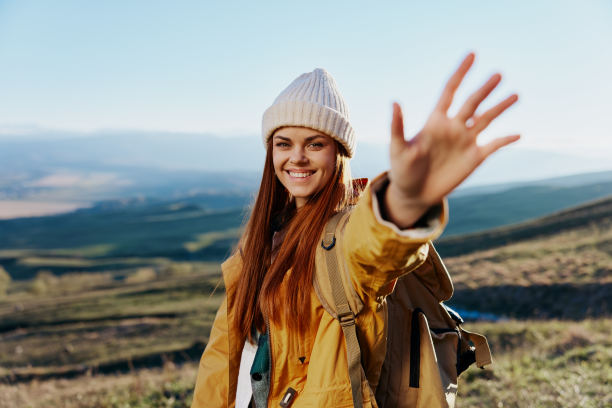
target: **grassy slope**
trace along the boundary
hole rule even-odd
[[[45,373],[63,376],[80,373],[125,372],[133,368],[161,365],[169,359],[180,362],[187,353],[190,360],[196,360],[206,340],[221,293],[209,298],[208,294],[219,281],[218,265],[189,262],[176,263],[169,259],[156,258],[152,268],[138,266],[119,272],[122,281],[117,281],[117,271],[95,274],[67,274],[60,277],[42,276],[33,281],[14,283],[7,297],[0,301],[0,362],[5,385],[0,385],[0,394],[12,398],[8,403],[30,399],[32,406],[188,406],[195,367],[189,364],[174,374],[152,371],[150,380],[141,380],[139,371],[117,377],[107,375],[61,380],[47,380],[35,384],[50,391],[36,399],[25,395],[33,390],[31,383],[10,384],[30,376],[45,378]],[[452,304],[524,318],[543,317],[548,318],[598,316],[594,321],[503,321],[496,323],[472,323],[467,327],[489,336],[497,363],[495,371],[470,369],[462,378],[458,406],[488,407],[493,406],[608,406],[611,359],[609,334],[612,330],[612,321],[608,318],[612,264],[612,223],[605,211],[591,207],[573,212],[589,215],[589,222],[574,223],[572,216],[562,214],[556,221],[566,226],[554,234],[550,233],[504,246],[444,259],[455,280],[456,292]],[[228,238],[223,229],[204,236],[194,236],[192,241],[197,248]],[[559,305],[541,313],[541,305]],[[576,290],[568,295],[558,288]],[[597,288],[595,296],[585,288]],[[84,383],[101,384],[92,388]],[[538,287],[539,293],[529,292]]]
[[[438,241],[436,246],[441,254],[446,257],[460,255],[485,249],[499,247],[520,241],[549,236],[554,236],[564,231],[578,230],[587,227],[597,228],[600,224],[607,228],[612,221],[612,197],[609,197],[568,209],[534,220],[511,226],[497,228],[482,232],[453,237],[444,238]]]
[[[480,370],[473,367],[460,377],[456,408],[475,407],[480,408],[503,407],[524,408],[537,407],[609,407],[612,403],[612,369],[612,342],[609,335],[612,325],[610,318],[579,322],[551,321],[508,321],[503,323],[472,323],[469,328],[487,335],[492,346],[495,362],[492,369]],[[118,375],[91,375],[70,379],[60,379],[11,385],[0,383],[0,408],[18,407],[62,407],[66,408],[107,407],[117,408],[122,407],[190,407],[197,366],[194,362],[178,367],[168,362],[160,369],[144,369]]]
[[[136,270],[126,282],[116,283],[111,275],[100,276],[92,286],[86,275],[66,275],[46,284],[45,292],[37,296],[19,290],[19,286],[0,302],[0,377],[7,381],[19,381],[30,378],[45,378],[49,376],[73,376],[91,369],[102,372],[125,370],[135,366],[160,365],[165,357],[177,360],[195,360],[201,354],[216,311],[223,295],[222,287],[211,296],[215,287],[220,284],[218,265],[196,265],[183,275],[157,276],[142,269]],[[21,282],[21,289],[29,289]],[[29,284],[35,285],[39,279]]]
[[[471,368],[460,378],[457,408],[470,407],[612,407],[612,340],[609,335],[612,328],[612,319],[599,319],[579,322],[553,321],[509,321],[501,323],[478,323],[470,325],[470,329],[487,335],[493,351],[494,359],[493,369],[480,370]]]
[[[449,201],[451,212],[449,223],[445,231],[444,236],[458,235],[495,228],[545,216],[553,212],[580,205],[589,201],[601,199],[612,195],[612,181],[608,180],[595,183],[566,186],[551,184],[532,185],[511,188],[507,190],[495,193],[451,196]]]
[[[30,279],[40,270],[48,270],[58,274],[74,271],[100,271],[152,264],[154,258],[165,257],[177,260],[198,260],[219,261],[227,256],[238,235],[244,210],[211,211],[192,206],[163,205],[159,206],[96,212],[86,212],[59,216],[5,221],[0,222],[0,263],[16,279]],[[223,240],[218,239],[218,233],[223,233]],[[213,240],[206,234],[212,234]]]
[[[531,317],[580,319],[589,316],[609,315],[612,305],[612,215],[602,210],[612,208],[612,199],[601,203],[601,218],[596,218],[588,211],[575,210],[563,213],[557,218],[548,218],[513,229],[522,235],[528,232],[527,226],[533,226],[532,231],[540,231],[545,227],[551,229],[545,234],[504,246],[480,251],[460,256],[445,258],[445,262],[453,277],[456,292],[450,303],[465,309],[486,311],[508,316],[523,318]],[[586,212],[590,215],[589,221],[581,224],[574,222]],[[599,212],[591,206],[592,212]]]
[[[57,216],[3,221],[0,245],[4,248],[11,249],[15,248],[50,249],[57,248],[59,242],[65,248],[87,247],[94,245],[111,245],[105,256],[121,256],[127,254],[145,256],[163,256],[182,249],[181,242],[195,234],[232,228],[240,225],[242,210],[213,211],[189,207],[178,208],[168,207],[98,212],[86,212]],[[179,243],[172,244],[177,238]]]

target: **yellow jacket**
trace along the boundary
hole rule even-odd
[[[427,228],[401,231],[391,223],[381,219],[375,194],[386,182],[384,174],[367,186],[340,233],[337,245],[354,286],[349,301],[354,310],[364,307],[356,317],[359,341],[362,346],[362,358],[365,377],[362,389],[364,407],[377,407],[368,383],[375,391],[380,375],[380,369],[385,356],[385,315],[380,313],[382,300],[391,290],[394,279],[419,267],[428,256],[428,242],[441,234],[447,219],[447,202],[443,202],[441,213]],[[291,407],[353,407],[352,395],[347,366],[346,348],[340,323],[327,313],[313,289],[311,293],[311,321],[307,336],[299,337],[271,322],[270,333],[271,368],[268,407],[277,407],[289,386],[298,392]],[[233,330],[235,289],[241,270],[241,258],[235,254],[222,264],[222,270],[226,291],[226,295],[218,311],[199,365],[192,408],[234,407],[239,366],[245,340]],[[315,264],[317,268],[326,261],[322,249],[318,246]]]

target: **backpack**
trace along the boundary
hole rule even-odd
[[[375,392],[376,406],[381,407],[405,407],[454,408],[458,376],[474,362],[481,368],[491,363],[490,350],[485,336],[467,331],[462,327],[463,319],[443,302],[452,296],[453,289],[449,274],[433,245],[430,241],[427,259],[421,266],[391,283],[390,294],[383,299],[378,299],[381,313],[385,313],[387,333],[384,361],[380,369],[380,377]],[[350,277],[338,261],[335,231],[342,220],[348,220],[348,212],[340,212],[332,217],[327,224],[321,245],[325,251],[325,268],[315,274],[314,282],[315,291],[325,310],[338,320],[342,328],[346,344],[349,376],[351,384],[354,406],[362,408],[362,386],[365,376],[361,360],[361,351],[357,333],[359,329],[355,318],[361,309],[354,301],[349,301],[352,287]],[[368,383],[370,394],[375,395]]]

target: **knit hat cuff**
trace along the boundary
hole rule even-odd
[[[347,118],[346,118],[339,112],[326,106],[302,100],[292,100],[274,104],[264,112],[262,124],[262,133],[264,145],[266,145],[269,139],[276,129],[286,126],[299,126],[311,128],[329,135],[345,147],[349,157],[353,157],[355,144],[355,133]]]

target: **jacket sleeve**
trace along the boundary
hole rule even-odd
[[[447,221],[448,205],[446,199],[429,209],[420,227],[401,230],[394,224],[385,220],[381,216],[377,195],[388,183],[387,173],[384,173],[373,180],[365,189],[347,221],[343,235],[343,255],[355,287],[362,300],[367,296],[373,299],[389,294],[393,289],[395,279],[418,268],[427,258],[429,247],[428,242],[438,237],[442,232]]]
[[[219,408],[228,406],[229,376],[229,345],[228,330],[227,307],[227,296],[225,296],[217,312],[211,331],[208,342],[200,361],[194,393],[193,400],[191,408]]]

